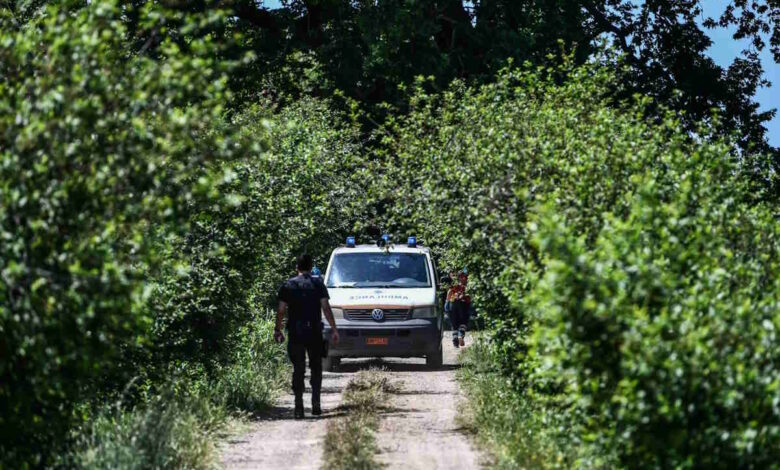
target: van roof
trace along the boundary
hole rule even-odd
[[[377,253],[382,252],[388,248],[385,247],[381,248],[374,244],[363,244],[352,247],[340,246],[333,251],[333,254],[346,253]],[[389,247],[390,252],[407,253],[417,253],[426,254],[430,252],[430,248],[421,246],[414,247],[410,247],[405,244],[390,244]]]

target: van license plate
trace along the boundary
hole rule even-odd
[[[366,339],[366,344],[369,345],[388,345],[388,338],[386,337],[369,337],[367,338]]]

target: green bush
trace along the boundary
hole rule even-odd
[[[777,208],[756,200],[756,188],[748,186],[739,157],[727,142],[709,141],[710,129],[704,125],[695,137],[682,129],[674,115],[651,122],[642,115],[648,101],[638,96],[630,103],[615,103],[602,98],[617,85],[606,69],[593,65],[580,68],[505,70],[494,84],[472,89],[458,84],[442,94],[418,93],[409,116],[392,123],[385,136],[388,184],[381,196],[398,201],[392,214],[398,231],[416,231],[451,265],[467,265],[476,303],[487,316],[496,360],[507,378],[506,387],[528,403],[526,409],[540,419],[558,410],[576,435],[573,467],[602,466],[611,455],[616,465],[626,467],[763,467],[780,451],[779,429],[780,377],[776,331],[780,323]]]
[[[289,380],[289,367],[283,346],[272,342],[273,323],[267,319],[257,319],[237,332],[236,347],[229,364],[217,370],[212,379],[190,363],[170,371],[171,376],[179,379],[161,383],[150,381],[126,388],[113,405],[98,402],[98,409],[90,414],[87,423],[72,431],[71,449],[57,458],[57,466],[81,468],[214,468],[218,462],[218,442],[231,431],[228,425],[240,421],[247,412],[259,412],[268,407]]]
[[[476,434],[481,444],[488,449],[488,458],[492,467],[502,469],[533,468],[573,468],[578,458],[589,462],[591,468],[604,467],[613,462],[609,454],[591,456],[577,455],[583,451],[580,436],[570,429],[571,417],[563,409],[544,406],[540,403],[525,396],[513,388],[497,366],[500,361],[496,356],[496,350],[483,338],[479,338],[459,355],[463,366],[457,373],[467,398],[461,406],[459,417],[460,424]]]
[[[233,410],[253,412],[262,411],[271,405],[279,392],[289,385],[290,369],[284,345],[276,344],[273,339],[274,322],[267,320],[260,320],[241,328],[238,333],[239,338],[230,363],[218,372],[215,384],[207,384],[214,400]]]
[[[209,36],[194,37],[185,44],[172,37],[160,37],[153,57],[127,53],[123,9],[115,2],[101,1],[77,9],[72,1],[44,7],[24,22],[5,6],[0,11],[0,271],[0,460],[13,467],[46,463],[70,425],[80,418],[72,411],[77,404],[98,394],[104,380],[122,384],[134,370],[121,360],[129,352],[147,343],[150,318],[146,302],[149,292],[144,278],[160,264],[152,229],[184,230],[183,207],[207,199],[217,201],[211,192],[212,182],[221,178],[220,168],[207,165],[209,161],[229,160],[238,148],[228,132],[206,132],[221,123],[225,84],[224,66],[213,59],[214,46]],[[139,20],[152,29],[165,28],[166,13],[152,3],[136,11]],[[183,18],[191,33],[221,19],[218,15],[193,21]]]
[[[261,338],[268,326],[256,327],[251,313],[269,307],[280,282],[293,271],[294,256],[307,250],[324,263],[324,255],[362,217],[365,179],[357,126],[332,109],[327,101],[306,99],[279,110],[264,102],[227,113],[224,106],[231,98],[225,89],[231,64],[217,58],[232,39],[224,11],[189,14],[154,3],[137,6],[115,1],[73,2],[26,9],[26,15],[15,15],[13,9],[0,8],[0,200],[0,424],[0,463],[10,466],[45,465],[66,443],[64,436],[108,400],[114,400],[129,382],[125,406],[143,406],[146,391],[163,389],[173,379],[183,387],[217,387],[230,408],[261,409],[272,396],[280,377],[279,349]]]
[[[777,331],[780,326],[780,229],[771,213],[739,203],[738,183],[717,187],[704,169],[693,183],[682,180],[676,192],[668,193],[650,177],[645,178],[633,199],[630,213],[623,219],[610,214],[591,248],[551,206],[540,219],[536,240],[545,259],[545,275],[528,295],[524,310],[534,318],[534,333],[530,341],[532,361],[538,364],[531,376],[536,386],[558,391],[551,401],[573,407],[585,418],[576,429],[586,437],[587,445],[616,452],[624,467],[638,463],[658,468],[685,466],[728,468],[765,468],[771,466],[780,447],[780,421],[777,410],[780,388],[778,365]],[[719,168],[729,163],[704,153],[690,156]]]
[[[328,250],[343,238],[363,212],[363,168],[356,128],[340,114],[331,110],[327,101],[308,99],[278,110],[267,104],[253,106],[233,119],[232,125],[240,129],[240,141],[256,141],[246,159],[223,163],[222,171],[228,176],[215,187],[217,192],[231,196],[230,205],[202,204],[191,209],[190,230],[187,235],[167,240],[169,260],[155,287],[155,340],[161,355],[175,361],[196,361],[212,371],[227,364],[235,347],[236,331],[250,321],[253,308],[272,308],[278,287],[294,270],[294,257],[307,250],[323,264]]]
[[[224,426],[226,416],[221,408],[212,404],[208,399],[198,396],[178,397],[167,393],[146,399],[143,405],[130,410],[124,410],[120,407],[103,411],[91,422],[77,442],[69,461],[62,463],[72,467],[88,469],[206,469],[215,467],[218,455],[217,436]]]

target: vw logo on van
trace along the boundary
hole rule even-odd
[[[382,321],[384,318],[384,313],[382,309],[377,308],[372,311],[371,315],[374,321]]]

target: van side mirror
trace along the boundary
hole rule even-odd
[[[449,284],[453,281],[451,277],[447,275],[440,277],[440,284]]]

